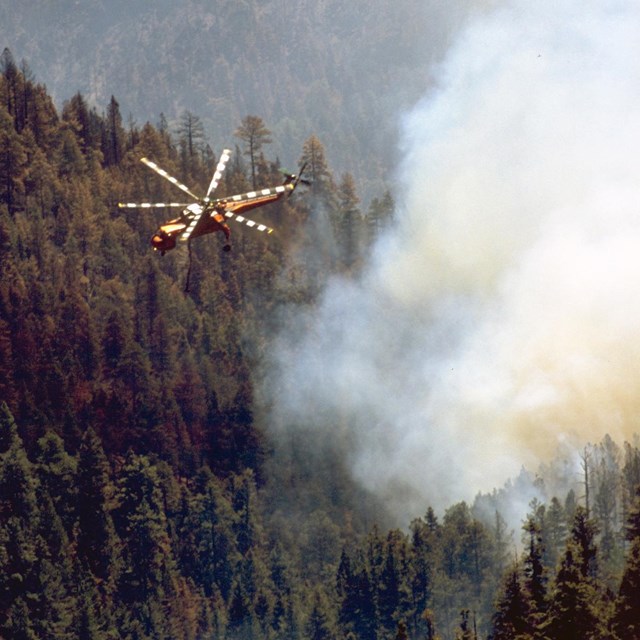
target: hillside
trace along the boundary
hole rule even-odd
[[[205,144],[190,153],[187,139],[151,125],[125,128],[115,98],[103,118],[77,93],[58,112],[45,88],[24,75],[5,52],[0,79],[0,509],[0,634],[12,638],[264,639],[407,638],[510,638],[543,630],[551,640],[566,640],[568,629],[578,629],[578,637],[627,639],[637,633],[640,455],[637,443],[616,444],[609,438],[582,451],[582,476],[576,481],[561,458],[533,479],[524,473],[514,484],[437,512],[427,504],[399,528],[391,528],[386,504],[355,482],[348,467],[349,430],[336,428],[331,438],[305,427],[314,424],[311,406],[302,430],[279,434],[269,423],[268,399],[258,392],[265,375],[263,358],[292,306],[298,311],[312,307],[332,277],[355,282],[368,249],[393,216],[391,195],[360,212],[354,180],[335,181],[317,136],[304,140],[301,161],[314,158],[312,187],[255,214],[277,228],[268,238],[238,228],[230,255],[213,236],[194,243],[190,292],[185,293],[186,253],[152,254],[148,239],[163,215],[125,214],[115,206],[120,199],[169,199],[171,186],[138,162],[146,154],[202,192],[216,162]],[[250,188],[250,171],[240,152],[226,170],[220,194]],[[536,497],[527,507],[522,531],[512,530],[501,513],[532,487]],[[275,161],[259,160],[258,179],[268,185],[282,179]],[[513,547],[521,540],[523,550],[513,559]],[[318,228],[332,241],[319,243]]]
[[[173,128],[186,110],[201,118],[214,148],[226,147],[238,122],[247,115],[260,115],[274,134],[274,154],[288,164],[300,141],[314,134],[321,138],[336,174],[349,172],[357,178],[364,200],[380,196],[396,162],[398,117],[426,92],[432,81],[432,68],[471,11],[490,2],[475,0],[459,0],[444,7],[442,3],[405,0],[398,2],[299,2],[293,4],[275,0],[148,2],[141,0],[108,3],[101,0],[85,0],[81,3],[32,0],[16,6],[5,3],[0,7],[0,49],[8,46],[18,61],[25,60],[37,80],[46,84],[58,108],[78,90],[99,113],[105,113],[112,95],[118,97],[124,121],[159,123],[162,114]]]

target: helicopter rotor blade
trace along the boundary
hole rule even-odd
[[[158,203],[118,203],[118,207],[121,208],[131,209],[138,208],[146,209],[155,208],[184,208],[189,205],[182,203],[177,203],[173,202],[165,203],[160,202]]]
[[[238,215],[230,211],[226,211],[224,215],[228,218],[232,219],[236,222],[243,224],[253,229],[258,231],[265,232],[269,234],[273,233],[274,229],[263,224],[247,218],[241,215]]]
[[[230,157],[231,150],[227,149],[224,149],[221,155],[215,171],[211,181],[208,188],[205,198],[205,202],[208,202],[210,195],[214,192],[218,185],[227,163]]]
[[[163,177],[187,194],[195,200],[200,200],[200,198],[191,192],[188,187],[180,182],[161,168],[154,162],[145,157],[141,158],[141,160],[144,164]]]
[[[236,204],[248,200],[258,200],[270,196],[283,193],[287,191],[287,185],[280,185],[276,187],[267,188],[256,191],[247,192],[226,197],[223,200],[229,203]]]

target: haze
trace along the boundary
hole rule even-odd
[[[268,388],[275,401],[273,424],[281,436],[298,429],[319,433],[325,442],[343,442],[354,476],[404,514],[422,513],[427,505],[444,506],[500,485],[524,466],[532,469],[564,448],[598,440],[608,433],[620,442],[635,430],[639,393],[636,365],[640,356],[640,174],[637,156],[640,145],[640,117],[637,107],[640,90],[640,5],[630,1],[587,2],[515,0],[474,21],[457,38],[437,72],[437,85],[402,119],[401,164],[397,172],[397,225],[378,245],[361,279],[333,279],[316,310],[297,310],[297,331],[286,331],[272,356]]]

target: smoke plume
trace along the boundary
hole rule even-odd
[[[523,467],[534,468],[559,450],[598,440],[608,432],[614,439],[628,438],[635,429],[640,403],[640,105],[640,4],[632,0],[512,0],[479,17],[462,32],[435,73],[436,84],[402,121],[401,158],[395,182],[396,224],[376,246],[365,271],[357,280],[338,278],[329,283],[317,308],[297,311],[296,323],[278,341],[270,362],[274,429],[281,433],[296,429],[319,433],[328,442],[344,443],[354,478],[386,499],[397,514],[421,515],[429,504],[437,508],[501,485]]]

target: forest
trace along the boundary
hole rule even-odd
[[[163,215],[121,211],[118,201],[174,199],[171,185],[138,162],[145,155],[200,193],[205,191],[224,142],[208,143],[199,116],[187,111],[173,131],[160,113],[156,124],[124,124],[115,96],[101,114],[79,93],[69,98],[59,113],[43,85],[5,49],[0,61],[0,637],[5,639],[160,640],[325,640],[640,639],[640,449],[637,442],[616,443],[608,436],[580,451],[581,477],[571,486],[552,481],[553,469],[532,479],[539,492],[516,530],[506,523],[503,508],[512,486],[436,512],[430,505],[401,527],[390,526],[382,503],[354,483],[338,454],[314,471],[302,456],[288,456],[272,438],[256,396],[255,372],[285,308],[312,306],[330,276],[356,277],[372,244],[394,217],[393,194],[383,189],[362,212],[353,175],[333,176],[321,140],[314,134],[301,143],[299,163],[306,163],[311,186],[254,214],[277,230],[269,237],[234,228],[233,251],[227,255],[215,235],[194,242],[191,266],[183,252],[155,255],[148,242]],[[237,122],[236,147],[218,190],[228,194],[282,182],[279,158],[269,158],[270,130],[258,115]],[[308,232],[320,225],[332,241],[321,243]],[[190,265],[190,291],[183,289]]]

